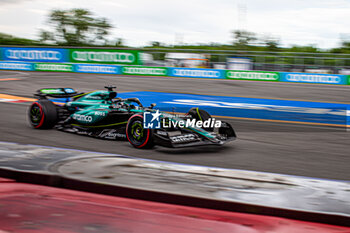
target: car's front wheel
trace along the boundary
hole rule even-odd
[[[126,132],[127,138],[131,145],[132,145],[137,148],[142,149],[151,148],[155,145],[154,144],[152,136],[152,130],[150,129],[145,129],[143,126],[143,116],[141,115],[133,115],[129,120],[126,127]]]

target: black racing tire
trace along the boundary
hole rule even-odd
[[[126,135],[128,140],[133,147],[140,149],[148,149],[153,147],[154,146],[153,135],[152,129],[144,129],[143,126],[143,116],[141,115],[133,115],[128,121],[126,128]]]
[[[193,116],[191,117],[197,120],[205,121],[211,118],[212,118],[210,114],[206,111],[197,107],[192,107],[187,114],[188,115]],[[208,131],[213,131],[214,129],[210,127],[201,127],[204,129]]]
[[[29,121],[33,128],[38,129],[49,129],[53,127],[57,122],[58,118],[58,112],[56,107],[51,101],[44,99],[43,100],[39,100],[33,103],[32,104],[29,109],[28,116],[29,114]]]

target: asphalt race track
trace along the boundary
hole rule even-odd
[[[350,133],[343,128],[338,128],[280,123],[224,119],[233,125],[239,137],[235,142],[228,144],[223,147],[209,147],[182,149],[169,149],[158,147],[151,150],[135,150],[127,141],[107,141],[51,130],[33,130],[27,122],[27,108],[30,103],[10,103],[0,102],[0,141],[14,142],[26,144],[32,144],[120,154],[150,159],[209,166],[279,173],[330,179],[350,180]],[[104,75],[90,74],[0,71],[0,93],[27,97],[31,97],[37,89],[47,87],[71,87],[81,91],[87,91],[102,89],[104,85],[112,84],[118,86],[118,91],[156,91],[231,96],[240,96],[260,98],[270,98],[349,103],[349,97],[350,86],[281,83],[185,78],[176,78]]]

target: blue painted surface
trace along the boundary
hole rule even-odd
[[[280,81],[285,82],[295,82],[306,83],[327,84],[331,84],[346,85],[347,83],[347,76],[345,75],[324,74],[303,73],[292,73],[280,72],[280,77],[281,75]]]
[[[0,62],[0,70],[17,70],[32,71],[34,70],[33,65],[33,63],[21,62]]]
[[[74,72],[83,73],[94,73],[113,74],[121,74],[121,71],[120,66],[116,65],[105,65],[87,64],[74,64]]]
[[[178,77],[183,77],[202,78],[210,78],[221,79],[225,78],[225,72],[224,70],[210,69],[190,68],[168,68],[168,74],[169,76]]]
[[[158,105],[154,108],[164,111],[170,111],[186,113],[192,107],[198,107],[206,110],[213,115],[233,117],[274,120],[318,123],[342,125],[350,125],[350,104],[342,104],[315,102],[284,100],[278,100],[251,98],[199,95],[170,93],[148,92],[128,92],[126,93],[119,93],[118,97],[125,98],[138,97],[144,106],[150,106],[151,103],[155,103]],[[55,102],[67,102],[65,97],[60,99],[55,99]]]
[[[186,112],[192,107],[199,107],[206,110],[213,115],[235,117],[252,118],[289,121],[308,122],[330,124],[336,124],[345,125],[350,123],[350,117],[347,115],[350,109],[350,105],[346,104],[325,103],[319,102],[312,102],[285,100],[278,100],[251,98],[217,96],[169,93],[149,92],[130,92],[128,93],[121,93],[117,95],[122,98],[139,97],[144,106],[148,106],[152,103],[157,103],[156,108],[165,111]]]
[[[12,61],[16,61],[37,62],[68,62],[68,50],[66,49],[44,48],[24,48],[6,47],[1,50],[3,60]]]

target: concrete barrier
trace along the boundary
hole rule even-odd
[[[1,142],[0,147],[0,176],[14,179],[21,182],[34,183],[124,197],[204,208],[284,217],[294,219],[340,225],[350,226],[350,182],[340,181],[323,180],[276,174],[197,166],[139,159],[120,155],[106,154],[29,145],[22,145]]]

